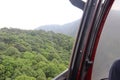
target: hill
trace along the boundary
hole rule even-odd
[[[43,30],[48,31],[52,31],[56,33],[60,33],[65,34],[71,36],[75,36],[76,35],[80,24],[80,20],[76,20],[76,21],[62,25],[47,25],[41,26],[35,29],[38,30]]]
[[[69,59],[73,43],[73,38],[65,35],[63,34],[51,32],[50,31],[48,32],[41,30],[27,30],[13,29],[4,28],[0,29],[0,80],[40,80],[50,80],[63,71],[68,67]]]
[[[38,30],[52,31],[54,32],[57,33],[67,34],[65,35],[74,36],[76,35],[80,24],[80,20],[76,20],[76,21],[62,25],[49,25],[41,26],[35,29]],[[111,32],[110,34],[112,34],[112,32],[111,29],[112,30],[116,29],[117,31],[120,30],[116,28],[119,28],[118,24],[119,26],[120,17],[119,19],[120,14],[119,16],[120,11],[112,10],[109,15],[109,22],[104,26],[109,26],[111,27],[107,29],[109,30],[107,30],[106,31],[106,35],[107,33],[107,31],[109,31]],[[114,20],[114,25],[112,21]],[[114,26],[115,27],[112,27],[110,26]]]

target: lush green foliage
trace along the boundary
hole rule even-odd
[[[73,43],[73,38],[70,37],[65,35],[52,32],[47,32],[40,30],[28,30],[10,29],[4,28],[0,30],[0,80],[50,80],[63,71],[68,67],[68,63],[72,47]]]

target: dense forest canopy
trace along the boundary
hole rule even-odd
[[[68,67],[70,55],[71,52],[74,39],[72,37],[64,35],[65,34],[56,33],[49,31],[48,32],[41,30],[23,30],[11,28],[11,29],[6,28],[2,28],[1,30],[0,28],[0,80],[50,80],[63,71]]]

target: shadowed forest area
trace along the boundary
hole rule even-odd
[[[57,33],[55,33],[51,31],[46,32],[42,30],[23,30],[11,28],[11,29],[6,28],[2,28],[1,30],[0,28],[0,80],[50,80],[62,72],[67,68],[69,63],[69,59],[71,52],[72,47],[74,39],[73,38],[63,34]]]

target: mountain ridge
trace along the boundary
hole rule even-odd
[[[60,33],[65,34],[69,36],[75,36],[77,34],[77,30],[78,30],[80,24],[80,20],[77,20],[69,23],[67,23],[63,25],[58,25],[54,24],[48,25],[44,25],[37,28],[35,29],[38,30],[43,30],[48,31],[52,31],[56,33]],[[74,27],[73,28],[73,26],[74,26]]]
[[[52,31],[56,33],[60,33],[68,35],[73,37],[74,36],[76,35],[81,21],[81,19],[68,23],[64,24],[65,25],[60,25],[54,24],[41,26],[36,28],[36,30],[43,30],[48,31]],[[120,23],[117,21],[120,21],[119,16],[120,11],[118,10],[111,10],[108,16],[108,18],[110,21],[108,24],[106,20],[107,25],[106,23],[105,26],[106,29],[106,26],[114,26],[111,21],[114,20],[115,20],[114,24],[118,25]],[[109,29],[106,31],[110,30],[110,31],[113,29]]]

